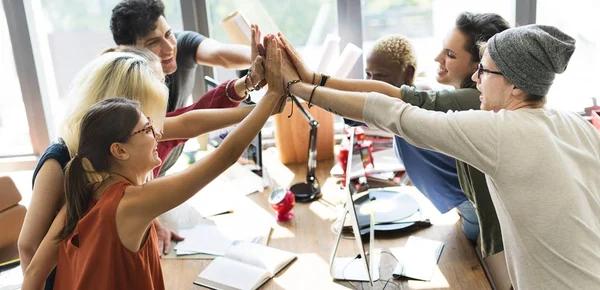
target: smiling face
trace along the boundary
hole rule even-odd
[[[481,103],[480,109],[497,112],[502,109],[507,109],[511,103],[517,101],[516,95],[514,94],[521,90],[516,89],[514,85],[507,80],[504,76],[483,71],[480,74],[476,71],[472,76],[472,80],[477,83],[477,88],[481,93],[480,99]],[[497,72],[499,72],[499,70],[489,55],[487,48],[481,60],[481,67],[486,70]]]
[[[395,86],[399,87],[410,82],[414,73],[414,68],[404,70],[401,65],[389,60],[381,53],[373,52],[368,58],[366,64],[366,79],[382,81]]]
[[[128,161],[131,166],[135,167],[135,171],[145,173],[160,165],[162,162],[158,155],[157,148],[157,139],[154,128],[151,121],[146,118],[144,114],[141,114],[138,122],[130,134],[130,136],[126,143],[121,144],[128,153],[129,157]]]
[[[470,77],[477,68],[478,62],[473,62],[471,53],[465,49],[468,40],[466,35],[454,27],[443,40],[443,48],[435,59],[435,61],[439,63],[438,71],[436,79],[439,83],[453,86],[457,89],[461,88],[461,84]]]
[[[176,58],[177,52],[177,42],[172,32],[170,27],[163,16],[160,16],[156,22],[156,28],[145,36],[141,37],[136,40],[136,46],[147,48],[159,57],[161,61],[162,70],[166,76],[167,75],[174,73],[177,68]]]

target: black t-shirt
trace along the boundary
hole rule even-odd
[[[49,159],[55,159],[60,165],[64,172],[64,170],[67,164],[70,161],[70,157],[68,149],[66,145],[62,139],[60,139],[56,142],[54,142],[49,146],[41,157],[33,173],[32,186],[34,185],[38,173],[41,168],[45,162]]]
[[[165,81],[169,89],[169,96],[168,113],[177,109],[185,106],[187,99],[191,94],[194,87],[195,77],[197,67],[196,54],[199,45],[206,37],[198,33],[191,31],[184,31],[175,34],[177,41],[177,54],[176,58],[177,66],[177,70],[172,74],[167,76]],[[183,151],[183,144],[173,149],[173,150],[164,161],[159,176],[163,176],[167,170],[173,166]]]
[[[169,96],[168,113],[184,106],[188,96],[190,96],[194,87],[195,75],[197,66],[196,53],[199,45],[206,37],[195,32],[189,31],[174,33],[177,40],[177,53],[176,57],[177,69],[173,74],[167,76],[165,81],[169,89]]]

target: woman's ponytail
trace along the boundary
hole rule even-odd
[[[84,168],[84,158],[76,154],[67,165],[65,169],[65,186],[64,184],[66,206],[67,208],[66,213],[67,213],[65,225],[61,231],[57,234],[56,239],[59,242],[66,239],[71,235],[79,221],[87,211],[92,193],[92,189],[88,187],[86,172]]]

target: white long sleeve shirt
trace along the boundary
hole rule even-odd
[[[545,109],[521,109],[512,111],[502,110],[498,112],[485,111],[437,112],[424,110],[377,93],[370,93],[365,104],[363,117],[368,124],[401,136],[413,145],[441,152],[470,164],[485,173],[492,200],[499,217],[511,283],[517,289],[600,289],[600,132],[576,114]]]

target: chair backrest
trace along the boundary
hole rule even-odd
[[[11,178],[7,176],[1,176],[0,179],[0,263],[13,260],[18,257],[17,243],[26,212],[26,208],[18,203],[21,201],[21,195]]]
[[[22,197],[14,183],[10,177],[6,176],[0,176],[0,213],[9,208],[13,206],[18,204]]]

